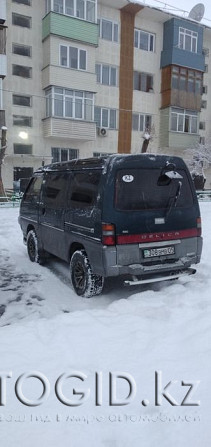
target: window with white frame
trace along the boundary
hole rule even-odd
[[[49,117],[49,116],[60,117],[78,119],[82,120],[93,121],[94,95],[95,94],[85,91],[80,91],[69,89],[54,87],[50,87],[52,88],[46,90],[46,116]]]
[[[46,0],[46,13],[50,12],[48,11],[53,11],[58,13],[67,15],[79,18],[88,21],[92,22],[96,22],[96,7],[97,1],[95,0]]]
[[[87,65],[87,61],[86,50],[85,50],[75,47],[63,45],[60,45],[60,64],[61,66],[79,70],[86,70]]]
[[[148,130],[149,131],[151,130],[152,122],[152,116],[147,114],[137,113],[133,113],[132,118],[132,129],[135,131],[144,131]]]
[[[154,52],[155,50],[155,34],[147,32],[141,30],[135,29],[134,32],[134,44],[135,48],[138,48],[147,51]]]
[[[179,48],[185,50],[192,52],[197,53],[197,49],[198,33],[191,30],[180,27],[179,28]]]
[[[51,150],[52,159],[52,163],[69,161],[70,160],[78,158],[79,154],[79,150],[77,149],[66,148],[56,147],[52,147]]]
[[[98,20],[99,28],[99,34],[101,38],[109,41],[118,42],[119,38],[118,37],[118,23],[114,22],[110,20],[101,18],[101,19]]]
[[[171,130],[173,131],[187,133],[192,133],[196,134],[198,130],[198,116],[197,112],[189,110],[179,109],[175,108],[171,108]]]
[[[95,106],[94,111],[94,120],[96,123],[97,127],[101,127],[105,128],[116,129],[116,109],[105,108],[103,107]]]
[[[117,67],[112,66],[108,65],[100,64],[96,64],[96,72],[97,82],[104,85],[115,86],[117,86]]]

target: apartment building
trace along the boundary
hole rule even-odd
[[[125,0],[10,0],[1,0],[0,14],[5,16],[0,33],[7,27],[7,39],[6,52],[3,37],[0,38],[0,117],[4,116],[8,132],[7,150],[3,168],[3,178],[5,187],[11,187],[14,180],[30,176],[34,169],[45,163],[109,153],[140,153],[145,132],[150,134],[149,152],[177,154],[186,158],[186,149],[211,139],[209,121],[211,102],[211,81],[209,73],[209,56],[211,52],[211,29],[192,20],[174,16],[161,10]],[[206,186],[211,187],[211,177]]]

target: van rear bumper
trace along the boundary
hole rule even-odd
[[[196,238],[190,238],[177,241],[172,241],[167,245],[175,245],[175,255],[171,258],[164,256],[157,258],[156,257],[149,260],[143,258],[141,253],[142,247],[138,244],[132,244],[110,247],[103,247],[104,271],[104,277],[124,275],[132,275],[144,277],[149,275],[152,276],[161,273],[171,273],[184,271],[193,265],[200,262],[202,247],[202,240],[201,236]],[[153,245],[158,248],[159,247],[159,243]]]

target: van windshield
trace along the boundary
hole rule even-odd
[[[193,202],[193,196],[185,170],[177,170],[178,176],[180,178],[169,179],[165,182],[161,182],[159,181],[161,173],[161,169],[122,169],[117,171],[116,175],[115,190],[115,208],[121,210],[127,210],[160,209],[167,209],[172,206],[186,208],[192,206]]]

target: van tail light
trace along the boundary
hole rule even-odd
[[[198,217],[197,220],[197,236],[201,236],[202,231],[201,224],[201,217]]]
[[[106,223],[103,223],[102,226],[102,241],[103,245],[111,246],[115,245],[115,225]]]

